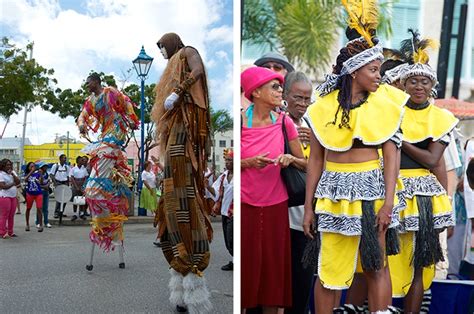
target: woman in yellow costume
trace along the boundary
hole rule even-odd
[[[314,220],[314,211],[318,217],[317,230],[321,240],[318,262],[318,278],[315,285],[316,313],[332,313],[333,308],[338,306],[338,291],[350,287],[357,266],[361,266],[368,282],[369,308],[371,312],[386,313],[391,302],[391,287],[386,255],[397,253],[396,237],[387,237],[388,234],[397,235],[393,227],[398,226],[398,217],[395,208],[395,187],[397,175],[397,146],[401,144],[400,126],[403,112],[403,105],[409,97],[400,90],[386,85],[380,86],[380,67],[383,60],[382,48],[373,36],[379,16],[374,1],[368,1],[371,6],[363,6],[360,1],[342,1],[349,14],[349,28],[346,34],[350,40],[340,51],[332,74],[327,76],[325,82],[316,89],[320,92],[319,99],[308,110],[312,132],[310,157],[308,163],[306,200],[303,226],[305,234],[312,238],[316,235],[310,230]],[[377,149],[382,147],[385,166],[382,170]],[[314,209],[312,204],[315,197],[317,201]]]
[[[404,187],[402,194],[406,207],[400,214],[400,254],[389,258],[393,295],[397,297],[405,296],[404,305],[406,313],[419,312],[423,296],[423,291],[430,287],[434,274],[434,264],[443,259],[438,234],[445,228],[454,225],[451,205],[444,189],[432,171],[438,164],[450,140],[450,134],[459,121],[448,111],[438,108],[430,101],[432,88],[437,82],[436,72],[427,64],[429,59],[426,49],[435,45],[431,39],[420,39],[418,32],[410,31],[413,37],[408,43],[412,48],[412,55],[410,64],[405,67],[400,77],[400,82],[410,96],[405,108],[406,112],[402,124],[403,137],[400,170],[400,174]]]

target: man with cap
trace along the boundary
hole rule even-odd
[[[270,52],[265,54],[254,62],[256,66],[268,68],[274,72],[278,73],[285,77],[287,73],[294,71],[294,67],[291,65],[286,57],[276,52]]]

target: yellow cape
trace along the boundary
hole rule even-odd
[[[432,104],[422,110],[416,110],[406,107],[405,108],[405,113],[401,127],[403,134],[403,140],[412,143],[417,143],[432,137],[433,141],[437,141],[444,136],[452,131],[459,121],[452,113],[445,109],[442,109]]]
[[[336,125],[332,124],[339,105],[337,98],[339,90],[336,90],[327,95],[317,99],[316,102],[309,107],[307,113],[311,122],[311,129],[322,146],[329,150],[336,151],[348,151],[352,146],[354,139],[359,139],[366,145],[378,145],[387,141],[399,130],[404,111],[403,107],[409,97],[406,93],[386,84],[382,84],[375,93],[370,93],[366,103],[350,111],[350,129],[344,127],[339,128],[342,116],[342,109],[338,114]]]

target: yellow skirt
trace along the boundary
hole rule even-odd
[[[379,159],[366,162],[358,163],[342,164],[327,162],[325,170],[322,175],[315,193],[316,203],[315,212],[318,216],[318,230],[321,236],[321,243],[318,260],[318,273],[321,283],[325,288],[338,290],[350,287],[355,271],[362,271],[360,264],[361,257],[360,253],[362,229],[363,201],[373,202],[373,214],[376,215],[384,203],[385,193],[384,179]],[[393,215],[391,227],[398,225],[398,216]]]
[[[400,212],[400,227],[402,232],[419,230],[419,212],[417,196],[427,196],[431,198],[432,210],[435,229],[442,229],[450,226],[454,226],[455,222],[452,213],[452,206],[447,195],[445,190],[433,174],[428,169],[400,169],[400,177],[403,182],[402,201],[405,205],[405,209]]]

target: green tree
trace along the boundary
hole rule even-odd
[[[58,82],[51,76],[55,73],[53,69],[47,69],[38,64],[35,59],[30,58],[28,51],[33,49],[33,43],[28,44],[25,49],[21,49],[10,43],[8,37],[2,37],[0,45],[0,115],[7,119],[12,115],[17,113],[25,107],[29,108],[35,105],[45,105],[54,94],[52,86]]]
[[[242,0],[243,11],[242,40],[254,45],[268,47],[272,50],[279,50],[288,57],[290,62],[304,68],[309,72],[316,74],[326,69],[331,62],[331,49],[338,35],[344,28],[346,24],[346,17],[340,0]],[[385,1],[380,6],[380,18],[379,33],[389,36],[391,32],[390,16],[387,12],[394,1]]]
[[[217,133],[223,133],[229,130],[233,130],[233,121],[231,116],[228,110],[224,109],[214,110],[211,106],[210,111],[212,130],[212,137],[213,141]],[[215,144],[212,155],[212,165],[215,170]]]

